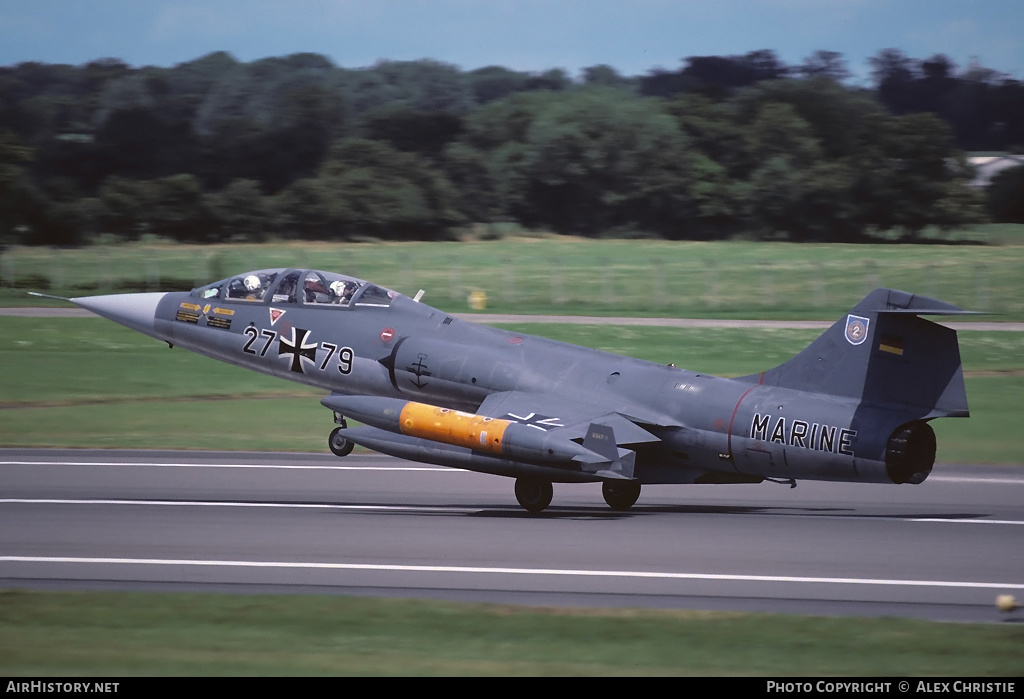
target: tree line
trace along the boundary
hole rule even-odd
[[[889,49],[872,58],[872,89],[848,85],[849,74],[840,54],[820,50],[799,66],[785,66],[772,51],[684,59],[680,68],[627,78],[606,65],[585,68],[575,80],[559,69],[533,74],[495,66],[469,71],[431,60],[380,63],[366,69],[341,69],[319,54],[299,54],[244,63],[221,51],[171,68],[133,67],[113,58],[76,66],[24,62],[0,69],[0,243],[77,245],[104,236],[130,240],[147,234],[189,241],[259,240],[270,236],[337,240],[441,238],[468,224],[505,224],[584,235],[656,235],[674,239],[712,239],[741,234],[794,240],[855,241],[895,228],[910,240],[928,226],[953,227],[992,216],[1020,216],[1019,208],[995,206],[966,185],[972,174],[964,149],[1018,149],[1024,144],[1024,84],[975,64],[962,71],[942,55],[919,61]],[[1007,202],[1021,201],[1022,177],[1012,172],[991,189]]]

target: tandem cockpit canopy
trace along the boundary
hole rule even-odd
[[[215,282],[192,290],[191,295],[203,299],[214,299],[247,303],[299,304],[308,306],[330,308],[344,308],[364,306],[387,307],[398,293],[359,279],[339,274],[314,270],[292,269],[263,269],[248,272]]]

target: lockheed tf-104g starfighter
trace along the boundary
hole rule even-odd
[[[69,299],[79,306],[166,343],[267,374],[321,388],[337,425],[327,440],[333,453],[345,457],[355,444],[401,458],[515,478],[516,499],[527,511],[540,512],[550,504],[554,483],[601,482],[606,503],[620,511],[635,504],[643,484],[757,483],[768,480],[794,484],[797,479],[904,484],[923,482],[932,469],[937,447],[930,419],[969,416],[956,332],[919,316],[968,313],[946,302],[889,289],[876,289],[792,360],[761,373],[730,380],[468,322],[390,290],[350,276],[306,269],[266,269],[245,273],[185,292],[121,294]]]

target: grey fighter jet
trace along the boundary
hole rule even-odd
[[[405,459],[513,477],[517,500],[528,512],[540,512],[550,504],[554,483],[601,482],[606,503],[618,511],[634,505],[644,484],[758,483],[766,480],[795,484],[797,479],[905,484],[923,482],[933,468],[937,442],[928,421],[938,417],[967,417],[968,409],[956,332],[919,316],[968,313],[946,302],[889,289],[876,289],[792,360],[756,375],[725,379],[467,322],[388,289],[348,276],[306,269],[268,269],[249,272],[185,292],[108,295],[70,299],[79,306],[174,346],[330,392],[322,401],[338,423],[327,440],[333,453],[345,457],[355,444]]]

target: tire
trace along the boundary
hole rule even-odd
[[[354,448],[354,443],[342,436],[343,427],[337,427],[331,433],[328,440],[329,447],[332,453],[339,457],[344,457],[350,454]]]
[[[637,481],[604,481],[602,485],[602,493],[606,502],[613,510],[620,511],[625,511],[630,509],[636,502],[640,494],[641,488],[641,484]]]
[[[532,513],[538,513],[544,510],[551,502],[553,495],[553,488],[550,482],[532,478],[517,478],[515,484],[515,495],[520,505],[526,510]]]

